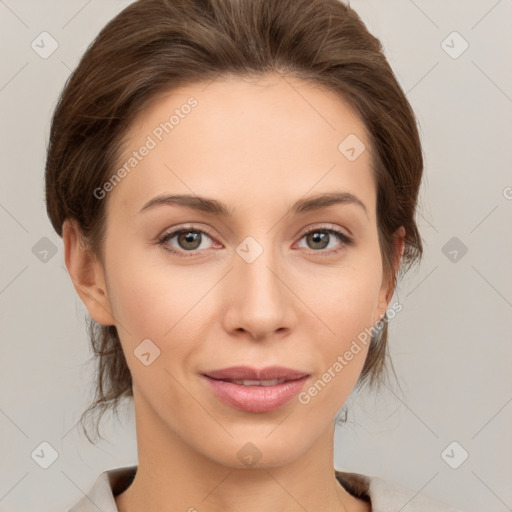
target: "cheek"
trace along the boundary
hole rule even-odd
[[[134,261],[126,260],[120,265],[109,276],[111,304],[117,320],[126,325],[127,330],[135,334],[150,337],[160,338],[171,329],[174,325],[201,296],[201,288],[203,295],[207,291],[207,287],[201,285],[202,280],[192,270],[168,266],[138,266]]]
[[[346,266],[328,276],[315,276],[315,284],[305,302],[312,305],[309,321],[303,317],[302,322],[309,330],[308,338],[314,341],[313,352],[320,354],[321,359],[319,380],[311,390],[310,398],[322,394],[320,399],[315,398],[313,407],[325,407],[327,403],[332,410],[337,410],[345,402],[359,377],[365,362],[370,343],[374,316],[378,303],[381,284],[381,268],[379,259],[369,258],[358,266]],[[326,393],[321,391],[327,387]]]
[[[219,326],[222,320],[217,313],[223,310],[230,299],[231,293],[219,279],[226,271],[213,265],[175,265],[160,256],[148,259],[147,250],[122,250],[122,242],[112,246],[107,267],[109,299],[117,324],[127,361],[134,378],[142,369],[140,363],[134,356],[134,352],[144,339],[152,340],[161,351],[157,366],[174,367],[186,364],[196,344],[208,338],[208,331]],[[376,251],[356,252],[336,267],[306,263],[288,267],[283,281],[292,283],[292,293],[283,288],[283,307],[292,308],[296,323],[295,334],[306,343],[305,347],[316,370],[330,369],[350,348],[353,342],[371,327],[380,289],[380,254]],[[337,379],[336,387],[350,388],[357,379],[367,352],[367,346],[361,343],[359,352],[343,371],[344,379]]]
[[[126,258],[117,258],[113,254],[108,272],[109,300],[115,317],[120,328],[118,329],[129,367],[137,372],[140,364],[134,357],[134,352],[144,339],[149,339],[159,348],[161,357],[157,361],[159,366],[163,364],[167,367],[170,360],[182,361],[198,336],[208,315],[205,308],[213,306],[211,300],[204,300],[219,277],[211,269],[201,268],[193,265],[187,266],[172,265],[160,256],[157,263],[141,252],[131,251]],[[172,354],[169,353],[172,346]]]
[[[345,338],[348,333],[354,334],[354,329],[362,329],[371,326],[376,307],[378,303],[380,284],[377,279],[373,279],[370,273],[360,270],[345,274],[337,281],[336,285],[330,284],[326,298],[324,310],[326,315],[332,320],[336,334]]]
[[[304,284],[302,288],[306,303],[310,306],[312,313],[317,315],[323,321],[332,341],[337,341],[343,344],[363,330],[372,326],[375,313],[378,306],[382,280],[380,254],[378,250],[353,253],[337,268],[320,268],[315,271],[309,271],[307,279],[303,276],[300,278]]]

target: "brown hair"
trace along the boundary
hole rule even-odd
[[[112,176],[121,153],[123,138],[137,115],[161,94],[179,86],[231,76],[257,77],[270,72],[293,76],[335,91],[358,113],[366,126],[371,143],[372,164],[377,186],[377,221],[384,276],[395,287],[399,273],[407,271],[412,263],[421,259],[422,243],[414,218],[423,168],[422,150],[414,113],[384,55],[379,40],[370,34],[358,15],[348,6],[337,0],[138,0],[126,8],[108,23],[89,47],[64,87],[53,115],[49,140],[45,175],[47,212],[55,230],[61,236],[65,218],[75,218],[91,250],[101,259],[105,222],[105,201],[99,200],[93,192]],[[116,411],[120,398],[133,396],[131,377],[115,327],[99,325],[90,320],[89,331],[94,354],[98,361],[95,401],[81,416],[99,409],[101,417],[110,406]],[[383,328],[374,332],[358,385],[369,382],[371,388],[385,373],[387,354],[387,324],[385,320]],[[402,263],[398,269],[394,258],[394,233],[401,225],[406,231]]]

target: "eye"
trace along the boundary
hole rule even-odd
[[[314,228],[307,231],[301,238],[301,240],[305,238],[309,248],[312,248],[314,252],[325,252],[329,254],[341,252],[345,247],[353,244],[353,240],[342,232],[333,228],[321,227],[319,228]],[[338,247],[336,247],[335,241],[338,241]],[[334,249],[331,243],[334,242]],[[328,250],[324,251],[327,247]]]
[[[194,228],[190,228],[180,228],[164,235],[159,239],[159,243],[167,250],[180,256],[188,256],[190,255],[184,253],[191,253],[190,256],[196,255],[201,250],[205,250],[208,248],[203,245],[204,240],[212,239],[206,231]],[[178,246],[172,245],[171,242],[175,239],[175,241]]]
[[[211,235],[205,230],[192,227],[183,227],[164,234],[160,237],[158,243],[163,246],[165,250],[182,257],[193,256],[211,247],[205,247],[203,243],[213,239],[213,235]],[[338,253],[353,244],[353,240],[342,232],[331,227],[319,227],[308,230],[299,240],[305,239],[310,249],[314,252],[330,255]],[[337,241],[337,248],[335,243]]]

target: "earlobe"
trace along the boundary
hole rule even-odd
[[[62,235],[65,257],[65,264],[77,292],[88,311],[91,318],[96,322],[103,325],[114,325],[114,320],[108,298],[102,264],[86,246],[77,222],[73,219],[66,219],[63,224]]]

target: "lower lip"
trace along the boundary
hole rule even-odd
[[[267,412],[279,408],[289,401],[300,392],[309,376],[294,380],[271,386],[246,386],[220,380],[213,379],[203,375],[203,376],[213,393],[226,403],[238,409],[250,412]]]

